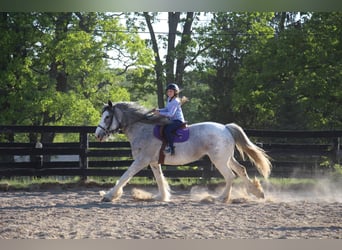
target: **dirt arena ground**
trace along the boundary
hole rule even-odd
[[[87,238],[136,239],[284,239],[342,239],[342,191],[341,186],[333,187],[328,184],[312,190],[281,190],[271,187],[265,188],[266,200],[257,200],[247,195],[242,188],[233,187],[232,201],[228,204],[224,204],[211,200],[209,195],[215,195],[219,192],[218,188],[210,190],[204,187],[194,187],[190,190],[173,190],[172,202],[149,201],[138,199],[147,192],[156,193],[156,187],[125,187],[123,196],[119,201],[112,203],[100,203],[99,188],[70,188],[65,190],[58,188],[36,191],[0,191],[0,239],[83,239]]]

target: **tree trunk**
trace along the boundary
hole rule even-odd
[[[144,12],[143,14],[145,18],[149,31],[151,38],[152,46],[154,53],[155,57],[155,61],[156,63],[154,67],[156,75],[157,94],[158,102],[158,107],[164,107],[164,98],[163,77],[163,66],[162,62],[160,58],[158,46],[156,37],[154,31],[151,21],[151,17],[149,16],[148,12]]]
[[[168,39],[168,43],[166,59],[166,81],[167,83],[171,83],[175,81],[174,67],[176,55],[175,44],[177,31],[177,27],[180,19],[180,12],[169,12],[168,15],[169,28]]]
[[[188,12],[184,26],[179,49],[177,58],[176,71],[175,82],[180,85],[182,85],[185,68],[185,62],[188,44],[190,43],[191,39],[191,29],[194,18],[194,13],[192,12]]]
[[[64,69],[65,69],[65,63],[62,61],[53,60],[50,66],[50,71],[49,73],[50,77],[56,80],[56,90],[62,92],[67,92],[68,88],[67,75]],[[72,13],[60,13],[55,21],[55,35],[54,42],[57,44],[66,37],[68,29],[68,24],[69,24],[72,17]]]

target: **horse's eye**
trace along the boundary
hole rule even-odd
[[[109,116],[106,116],[105,118],[106,120],[109,119]]]

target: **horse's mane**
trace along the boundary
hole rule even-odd
[[[121,121],[123,126],[128,126],[137,122],[140,122],[148,124],[156,124],[163,125],[169,123],[169,121],[167,117],[152,114],[152,110],[149,110],[135,102],[119,102],[114,104],[114,107],[116,107],[120,109],[123,113],[122,121]]]

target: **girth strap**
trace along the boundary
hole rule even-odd
[[[163,140],[163,142],[159,152],[159,158],[158,163],[160,164],[164,164],[165,159],[165,155],[164,151],[167,144],[166,140]]]

